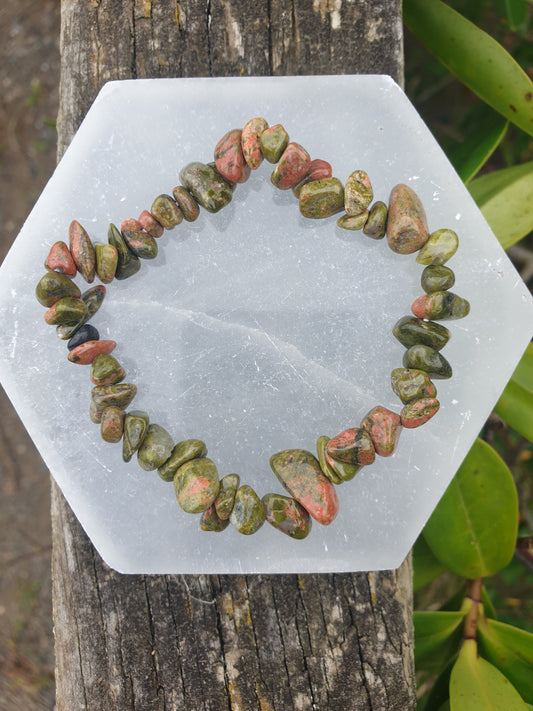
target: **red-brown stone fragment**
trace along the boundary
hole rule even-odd
[[[311,161],[308,152],[300,145],[291,141],[286,147],[278,163],[274,169],[271,176],[271,181],[279,190],[288,190],[296,186],[305,177],[309,170]]]
[[[245,161],[251,170],[256,170],[261,165],[263,158],[261,151],[260,139],[262,132],[268,128],[268,124],[262,117],[256,117],[247,122],[242,130],[241,139],[241,147]]]
[[[298,199],[300,194],[302,187],[309,182],[330,178],[332,177],[332,167],[327,161],[320,159],[315,159],[311,161],[308,172],[305,176],[297,185],[293,187],[293,193]]]
[[[401,254],[410,254],[422,248],[429,238],[429,233],[425,211],[421,201],[417,194],[409,186],[399,184],[392,188],[389,201],[386,233],[389,246],[394,252]]]
[[[77,269],[85,280],[90,284],[94,281],[96,270],[96,259],[94,247],[87,233],[80,223],[75,220],[71,224],[69,230],[69,240],[70,252]]]
[[[244,183],[248,178],[250,174],[250,169],[246,163],[244,157],[241,147],[241,135],[242,133],[240,129],[233,129],[226,133],[217,144],[214,151],[215,165],[218,172],[227,180],[233,183]]]
[[[45,262],[45,268],[65,274],[66,276],[73,277],[76,275],[77,269],[71,254],[65,242],[61,241],[57,241],[52,246]]]
[[[97,341],[88,341],[78,346],[69,352],[68,359],[71,362],[83,365],[91,364],[96,356],[102,354],[108,354],[112,352],[116,346],[116,342],[111,340],[99,340]]]
[[[361,423],[361,427],[369,434],[377,454],[384,457],[391,456],[396,448],[401,431],[401,424],[400,415],[381,406],[377,406],[367,414]]]
[[[436,414],[440,407],[439,401],[433,398],[421,399],[405,405],[401,412],[401,422],[404,427],[409,428],[415,428],[424,424]]]
[[[327,453],[335,460],[354,465],[365,465],[372,464],[375,459],[375,450],[371,438],[366,430],[359,428],[351,428],[344,431],[333,438],[327,443],[326,448]]]
[[[323,473],[317,459],[310,453],[304,450],[285,450],[273,455],[270,459],[271,467],[282,484],[296,501],[316,520],[323,525],[329,525],[335,518],[339,509],[339,504],[335,488]]]
[[[158,238],[162,236],[164,232],[164,228],[153,216],[148,210],[144,210],[139,216],[137,221],[139,224],[141,229],[152,237],[154,238]]]

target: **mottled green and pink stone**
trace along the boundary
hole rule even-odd
[[[339,508],[338,498],[334,487],[324,474],[317,459],[309,452],[299,449],[283,450],[273,455],[270,459],[271,466],[278,479],[293,498],[319,523],[323,525],[328,525],[336,518]]]

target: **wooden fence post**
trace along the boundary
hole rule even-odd
[[[100,559],[54,483],[52,494],[53,542],[53,583],[56,654],[57,707],[59,711],[220,711],[227,708],[236,711],[325,711],[388,710],[409,711],[415,707],[412,625],[412,584],[409,558],[397,571],[361,574],[253,576],[123,576],[109,569]],[[62,63],[58,151],[61,156],[102,84],[107,80],[146,77],[385,73],[402,82],[401,0],[62,0]]]

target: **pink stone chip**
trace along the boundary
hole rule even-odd
[[[365,465],[372,464],[375,459],[375,449],[369,434],[366,430],[359,428],[350,428],[330,439],[326,446],[326,452],[335,460],[349,464],[358,465]]]
[[[153,216],[148,210],[144,210],[139,216],[137,221],[141,228],[143,230],[148,234],[154,238],[158,238],[162,236],[164,232],[164,228]]]
[[[369,434],[377,454],[384,457],[391,456],[396,448],[402,427],[400,415],[381,406],[377,406],[367,414],[361,423],[361,427]]]
[[[386,233],[389,246],[394,252],[401,254],[410,254],[422,248],[429,238],[429,233],[425,211],[421,201],[417,194],[409,187],[399,183],[391,191],[389,202]]]
[[[260,138],[262,132],[268,128],[268,124],[263,118],[257,117],[247,122],[242,130],[241,139],[241,146],[244,158],[248,166],[252,170],[256,170],[261,165],[263,158],[261,151]]]
[[[70,252],[77,269],[85,280],[89,283],[93,283],[96,272],[96,260],[94,247],[87,233],[80,223],[75,220],[71,224],[69,230],[69,242]]]
[[[424,424],[436,414],[440,407],[439,401],[433,398],[421,399],[405,405],[401,412],[401,422],[404,427],[409,428],[415,428]]]
[[[242,133],[240,129],[234,129],[227,132],[220,140],[217,144],[214,151],[215,165],[218,172],[227,180],[233,183],[244,183],[248,178],[250,174],[250,167],[246,164],[241,147],[241,135]]]
[[[57,241],[51,248],[45,263],[45,267],[50,270],[59,272],[71,277],[75,276],[77,271],[74,261],[66,243],[62,241]]]
[[[298,143],[291,142],[287,146],[282,154],[280,159],[273,171],[271,177],[271,181],[279,190],[288,190],[294,187],[303,180],[309,171],[311,162],[308,152]]]
[[[332,177],[332,167],[327,161],[320,159],[315,159],[311,161],[308,172],[304,178],[293,188],[293,194],[297,197],[299,197],[302,187],[309,182],[330,178]]]
[[[71,350],[68,356],[68,360],[74,363],[84,365],[91,364],[96,356],[102,354],[109,354],[116,348],[116,342],[111,340],[100,340],[96,341],[88,341]]]

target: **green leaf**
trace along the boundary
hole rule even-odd
[[[483,605],[483,609],[486,617],[493,619],[497,618],[496,612],[494,606],[485,586],[483,585],[481,593],[481,601]]]
[[[463,182],[468,183],[477,173],[489,158],[500,143],[505,135],[508,125],[508,121],[498,116],[491,124],[482,131],[478,129],[476,133],[470,137],[449,155],[450,161],[456,170]]]
[[[513,379],[511,379],[494,408],[495,412],[514,429],[531,442],[533,442],[533,392],[521,386]]]
[[[452,670],[450,681],[450,711],[527,711],[526,705],[510,681],[495,667],[484,659],[477,656],[476,640],[467,639],[463,644],[456,662]]]
[[[528,0],[505,0],[505,10],[510,29],[514,31],[523,32],[527,29],[528,19]]]
[[[415,611],[413,616],[415,633],[415,664],[417,669],[433,672],[438,672],[442,667],[457,651],[462,635],[462,622],[466,612]]]
[[[496,171],[480,177],[469,183],[468,188],[470,192],[491,228],[504,248],[507,249],[528,234],[533,228],[533,202],[531,198],[533,191],[533,161],[524,164]]]
[[[424,711],[435,711],[448,701],[449,697],[449,685],[451,673],[455,663],[455,656],[443,669],[437,678],[425,700],[425,703],[423,707]]]
[[[502,672],[516,688],[526,702],[533,703],[533,634],[513,626],[481,616],[478,620],[478,634],[479,650],[482,655]]]
[[[421,533],[412,549],[413,559],[413,591],[418,590],[446,571],[446,567],[435,557]]]
[[[525,388],[529,390],[533,391],[533,343],[530,343],[515,370],[512,376],[512,379]]]
[[[471,579],[491,575],[507,565],[512,558],[515,547],[518,523],[518,504],[516,488],[511,473],[499,455],[484,441],[477,439],[426,525],[424,529],[424,537],[436,557],[452,572],[460,576]]]
[[[411,31],[415,33],[434,55],[462,82],[488,104],[527,133],[533,136],[533,84],[527,75],[504,48],[490,36],[440,0],[403,0],[403,19]]]

